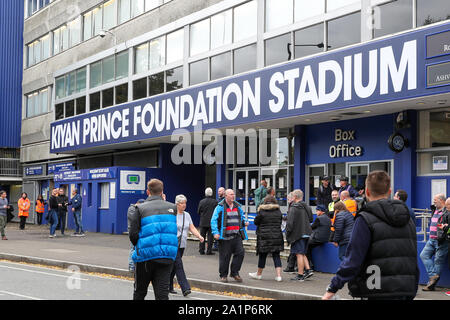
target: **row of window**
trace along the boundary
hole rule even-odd
[[[26,17],[28,17],[32,15],[36,12],[42,9],[48,5],[55,0],[25,0],[26,10]]]
[[[51,103],[51,92],[50,88],[46,88],[41,90],[31,93],[26,96],[26,117],[28,118],[47,113],[52,110],[50,109]]]
[[[54,30],[47,35],[27,45],[28,58],[27,61],[27,67],[29,67],[70,48],[97,35],[103,30],[108,30],[131,19],[172,0],[109,0],[88,12],[64,25]],[[52,47],[49,46],[52,42]]]

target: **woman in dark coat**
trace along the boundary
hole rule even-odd
[[[284,250],[284,240],[281,228],[282,220],[282,213],[275,197],[268,195],[258,209],[258,214],[253,222],[257,227],[257,241],[256,254],[259,255],[258,271],[254,273],[249,273],[249,276],[254,279],[260,280],[262,277],[262,273],[265,266],[266,259],[268,254],[271,253],[272,255],[277,275],[275,279],[277,281],[282,281],[281,274],[281,266],[280,252]]]
[[[353,228],[354,223],[354,219],[353,215],[349,212],[347,208],[343,202],[340,201],[335,204],[334,208],[335,212],[335,219],[334,224],[335,232],[334,237],[332,241],[335,246],[339,248],[338,253],[339,258],[341,261],[344,259],[347,247],[350,240]]]

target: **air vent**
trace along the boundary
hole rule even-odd
[[[348,116],[361,115],[364,113],[356,112],[347,112],[345,113],[341,113],[340,115]]]

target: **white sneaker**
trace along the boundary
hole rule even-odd
[[[249,276],[254,279],[260,280],[262,279],[262,275],[258,275],[256,271],[255,273],[249,273]]]
[[[277,277],[279,276],[275,277],[275,279],[277,282],[281,282],[282,281],[282,277],[280,276],[281,277]]]

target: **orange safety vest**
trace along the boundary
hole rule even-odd
[[[22,198],[20,198],[18,202],[19,212],[18,217],[23,216],[27,217],[29,216],[30,202],[30,201],[27,197],[25,200]]]
[[[344,201],[344,203],[346,206],[349,212],[352,213],[353,216],[355,216],[357,211],[357,205],[356,201],[351,199],[348,199]]]
[[[35,209],[37,213],[44,213],[45,211],[45,206],[43,201],[37,200],[36,203],[36,209]]]

